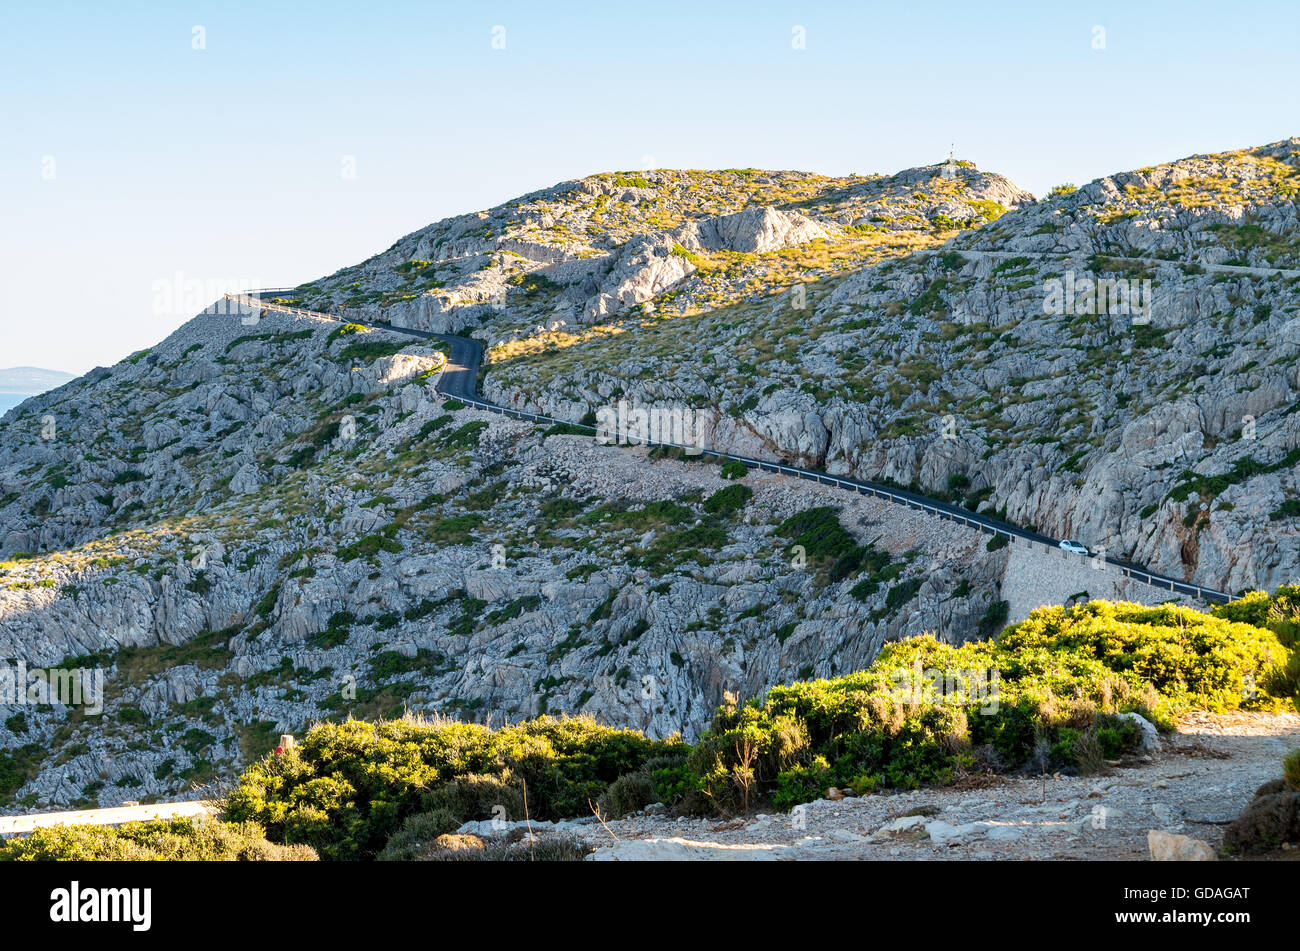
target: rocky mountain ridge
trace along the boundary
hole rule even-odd
[[[625,321],[563,341],[545,338],[493,350],[484,386],[494,400],[571,419],[618,396],[653,404],[716,408],[731,423],[718,433],[718,447],[767,458],[787,457],[815,467],[951,496],[1057,536],[1069,536],[1175,576],[1231,590],[1282,584],[1300,574],[1300,544],[1297,540],[1300,378],[1296,363],[1300,236],[1293,197],[1300,178],[1300,139],[1113,176],[1016,209],[939,247],[679,319]],[[1072,289],[1067,313],[1061,287]]]
[[[319,717],[392,715],[406,708],[486,720],[582,711],[659,736],[702,728],[725,691],[752,697],[773,684],[865,666],[886,640],[930,630],[953,642],[993,634],[1012,607],[1033,606],[1038,568],[973,531],[835,490],[620,446],[467,409],[436,392],[444,355],[423,341],[349,324],[215,305],[155,347],[27,401],[0,422],[0,660],[36,667],[105,671],[104,714],[38,703],[7,707],[0,737],[0,799],[15,810],[187,795]],[[753,170],[597,175],[418,231],[375,259],[299,289],[285,299],[346,318],[473,333],[493,346],[483,387],[494,399],[576,421],[618,400],[707,413],[712,444],[941,491],[1059,534],[1084,533],[1159,567],[1182,565],[1201,580],[1261,585],[1290,571],[1296,554],[1286,508],[1293,487],[1295,369],[1287,331],[1296,309],[1290,279],[1198,273],[1197,266],[1290,262],[1278,242],[1295,220],[1264,200],[1290,188],[1296,152],[1286,143],[1215,164],[1245,196],[1238,232],[1221,229],[1219,199],[1197,206],[1203,175],[1157,172],[1038,203],[1004,179],[957,161],[889,176],[839,178]],[[1153,281],[1153,326],[1043,314],[1041,284],[1083,254],[1104,273]],[[1204,263],[1120,256],[1123,246],[1157,258],[1194,245],[1163,238],[1148,189],[1183,189],[1175,220],[1214,237],[1194,243]],[[1054,598],[1166,596],[1084,572],[1043,586]],[[1248,466],[1230,435],[1236,415],[1255,415]],[[1207,367],[1205,394],[1187,382],[1182,354],[1193,345]],[[1107,368],[1120,328],[1131,334],[1127,366]],[[1185,514],[1219,497],[1204,526]],[[1225,351],[1214,335],[1227,331],[1245,342]],[[1208,259],[1229,244],[1238,257]]]

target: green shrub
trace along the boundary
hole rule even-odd
[[[1201,501],[1211,501],[1229,487],[1259,475],[1290,469],[1300,463],[1300,446],[1289,451],[1282,459],[1270,464],[1261,463],[1250,456],[1237,458],[1226,473],[1212,476],[1203,475],[1187,470],[1180,474],[1176,484],[1165,497],[1176,502],[1184,502],[1192,493],[1196,493]],[[1151,331],[1155,329],[1147,325],[1139,329]]]
[[[748,467],[743,463],[737,460],[728,460],[721,466],[720,473],[721,477],[725,479],[742,479],[748,474]]]
[[[1052,657],[1082,657],[1102,664],[1106,670],[1123,676],[1135,687],[1149,682],[1165,701],[1161,711],[1170,715],[1195,707],[1216,712],[1239,708],[1278,709],[1277,697],[1253,689],[1252,684],[1272,681],[1286,660],[1286,652],[1272,632],[1226,621],[1193,609],[1169,604],[1152,607],[1102,601],[1094,601],[1068,608],[1038,608],[1024,621],[1005,630],[996,643],[1014,663],[1023,664],[1037,657],[1042,664]]]
[[[1279,508],[1270,514],[1270,518],[1275,521],[1300,516],[1300,499],[1294,498],[1284,500]]]
[[[8,801],[16,791],[37,775],[41,764],[46,755],[46,747],[37,743],[28,743],[9,753],[0,753],[0,802]]]
[[[267,842],[261,827],[252,822],[228,823],[211,820],[174,819],[126,823],[117,827],[95,826],[54,826],[39,829],[28,835],[0,840],[0,861],[304,861],[317,859],[315,852],[306,846],[284,846]]]
[[[1132,710],[1166,726],[1186,709],[1278,708],[1278,696],[1250,685],[1266,684],[1286,652],[1270,632],[1171,605],[1156,607],[1094,601],[1071,608],[1040,608],[992,642],[971,642],[956,648],[928,636],[887,644],[869,669],[837,678],[774,687],[763,697],[741,706],[725,702],[689,757],[684,800],[726,812],[739,810],[742,790],[785,807],[822,795],[827,786],[905,787],[948,782],[977,759],[1012,770],[1042,758],[1041,767],[1085,772],[1136,747],[1141,738],[1132,723],[1111,715]],[[898,688],[904,671],[997,671],[996,703],[986,694],[931,698]],[[757,789],[742,789],[751,773]]]
[[[576,837],[563,834],[545,833],[525,843],[528,831],[518,826],[506,834],[485,839],[470,835],[442,835],[424,844],[422,849],[411,857],[426,861],[469,862],[488,862],[493,863],[511,861],[540,862],[581,861],[595,849]]]
[[[924,582],[924,578],[913,578],[891,587],[886,596],[886,608],[892,611],[911,601],[915,596]]]
[[[937,278],[927,287],[926,291],[917,297],[909,306],[908,311],[912,316],[920,316],[940,309],[942,305],[940,296],[947,286],[947,281],[943,278]]]
[[[337,359],[341,361],[370,361],[384,357],[392,356],[402,351],[410,343],[400,342],[372,341],[358,341],[347,345],[340,350]]]
[[[561,291],[561,287],[544,275],[536,273],[518,273],[507,279],[507,283],[515,287],[520,288],[525,297],[532,298]]]
[[[461,825],[458,815],[449,810],[444,809],[419,813],[408,817],[391,837],[377,856],[378,861],[412,861],[425,858],[431,845],[439,836],[453,832]]]
[[[802,546],[809,561],[831,561],[858,551],[859,547],[851,534],[843,528],[838,519],[838,507],[817,507],[795,514],[777,526],[776,533],[792,541],[786,552],[791,553],[795,546]]]
[[[1300,650],[1293,650],[1288,662],[1283,670],[1273,678],[1267,688],[1276,695],[1290,697],[1296,709],[1300,712]]]
[[[771,798],[773,806],[779,809],[787,810],[798,804],[811,801],[821,797],[833,781],[833,775],[829,765],[824,756],[817,755],[809,764],[797,764],[779,774],[777,778],[777,787]]]
[[[561,497],[555,497],[546,500],[539,507],[539,514],[549,522],[563,521],[574,518],[586,510],[584,504],[578,500]]]
[[[1283,585],[1278,588],[1272,596],[1263,591],[1252,591],[1227,604],[1213,607],[1210,611],[1214,616],[1266,628],[1274,632],[1284,646],[1294,649],[1300,645],[1300,585]]]
[[[655,537],[648,548],[628,562],[633,565],[646,568],[659,574],[670,564],[680,564],[688,560],[701,564],[708,564],[711,557],[703,552],[715,551],[728,543],[728,536],[725,526],[715,518],[707,518],[701,524],[662,533]]]
[[[654,779],[649,771],[643,770],[621,776],[608,786],[597,801],[604,817],[608,819],[617,819],[635,812],[656,801],[655,795],[656,791]]]
[[[594,436],[594,427],[585,426],[583,425],[564,422],[554,424],[542,432],[542,439],[552,436],[559,435],[569,435],[590,436]]]
[[[858,581],[849,591],[850,595],[859,601],[865,602],[878,591],[880,584],[878,580],[874,578],[868,577]]]
[[[978,622],[977,629],[982,637],[991,637],[1000,632],[1009,615],[1009,603],[1003,599],[990,604]]]
[[[370,328],[360,324],[352,323],[346,323],[331,332],[326,341],[327,345],[342,337],[361,334],[365,334],[370,332]]]
[[[478,447],[481,434],[488,426],[488,421],[476,420],[467,423],[455,430],[444,434],[439,441],[440,445],[449,448],[459,448],[472,449]]]
[[[1245,623],[1260,627],[1265,625],[1273,601],[1265,591],[1252,591],[1226,604],[1213,606],[1210,612],[1215,616],[1234,622]]]
[[[1290,752],[1283,760],[1283,780],[1294,790],[1300,791],[1300,748]]]
[[[351,561],[361,557],[374,557],[381,551],[392,553],[399,553],[405,548],[395,537],[398,528],[395,523],[387,526],[378,533],[367,536],[352,544],[340,547],[337,553],[338,558],[343,561]]]
[[[453,421],[454,417],[449,414],[444,414],[427,421],[422,425],[413,440],[417,442],[425,439],[447,424]]]
[[[441,545],[463,545],[471,543],[474,537],[473,533],[483,525],[484,516],[473,512],[467,514],[442,516],[435,518],[421,528],[425,540],[436,542]]]
[[[786,549],[787,556],[793,554],[796,547],[802,547],[809,562],[820,570],[824,570],[826,579],[833,584],[862,572],[868,574],[849,593],[862,602],[877,590],[881,580],[893,580],[903,568],[903,564],[890,565],[890,555],[875,549],[873,545],[860,546],[838,521],[838,509],[831,507],[819,507],[796,514],[777,527],[776,532],[792,541]]]
[[[555,719],[546,716],[493,730],[477,724],[402,720],[373,724],[360,721],[318,725],[308,732],[293,751],[249,765],[226,801],[223,819],[262,823],[272,841],[313,845],[325,859],[373,858],[411,815],[442,809],[458,822],[493,817],[489,806],[504,803],[511,819],[518,818],[525,790],[531,817],[542,820],[590,814],[589,799],[592,803],[620,776],[642,769],[651,758],[680,748],[680,740],[652,740],[636,732],[605,727],[586,717]],[[518,788],[519,800],[505,798]]]
[[[603,506],[592,510],[581,516],[580,521],[585,523],[604,524],[641,531],[651,528],[690,524],[697,517],[689,506],[669,500],[650,503],[639,509],[629,509],[613,506]]]
[[[949,783],[979,763],[997,769],[1069,770],[1086,773],[1137,748],[1141,732],[1119,713],[1135,711],[1167,729],[1185,709],[1278,709],[1286,693],[1276,693],[1287,652],[1272,631],[1183,607],[1093,601],[1068,608],[1041,608],[991,641],[972,641],[955,648],[928,635],[886,644],[869,668],[843,676],[776,687],[743,705],[728,696],[697,745],[652,740],[634,731],[602,727],[589,718],[538,719],[493,730],[476,724],[403,720],[374,724],[358,721],[316,726],[292,752],[248,766],[225,805],[223,820],[258,823],[273,842],[308,844],[328,859],[423,857],[432,840],[471,819],[521,817],[526,794],[529,816],[541,820],[587,815],[597,801],[608,814],[622,814],[657,799],[684,811],[741,812],[766,801],[782,809],[821,796],[828,785],[860,791]],[[996,685],[995,692],[927,694],[923,670],[954,684]],[[1251,612],[1268,619],[1251,604],[1225,606],[1225,613]],[[830,530],[812,533],[809,541],[824,541]]]
[[[702,504],[706,512],[718,515],[728,515],[741,510],[753,496],[753,490],[742,484],[733,484],[717,491],[704,500]]]

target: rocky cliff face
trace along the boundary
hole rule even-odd
[[[490,396],[519,407],[578,414],[625,396],[650,404],[716,407],[730,423],[717,431],[718,445],[947,494],[1057,536],[1070,536],[1175,575],[1231,590],[1272,586],[1300,575],[1300,487],[1299,370],[1300,237],[1294,200],[1300,180],[1300,139],[1261,148],[1187,159],[1166,166],[1116,175],[1017,209],[932,249],[799,283],[802,275],[767,293],[657,321],[620,324],[561,340],[557,334],[494,349],[485,387]],[[918,191],[946,185],[938,169],[910,173]],[[758,253],[747,265],[761,275],[775,257]]]
[[[0,567],[0,655],[5,669],[98,671],[104,677],[102,702],[66,707],[8,694],[0,737],[3,792],[9,809],[183,795],[270,748],[276,736],[324,716],[388,716],[407,708],[496,720],[580,709],[660,735],[702,728],[726,689],[749,696],[776,682],[864,666],[885,639],[933,628],[956,640],[986,632],[1006,558],[984,550],[982,537],[812,487],[758,474],[730,482],[711,463],[647,459],[645,449],[605,445],[447,404],[434,392],[442,354],[385,332],[345,333],[338,323],[213,309],[147,352],[32,400],[4,418],[0,477],[6,560]],[[842,505],[841,524],[881,552],[880,581],[850,597],[856,577],[831,576],[818,560],[796,563],[778,526],[793,513],[820,505]],[[740,495],[727,505],[708,500],[728,486]]]
[[[187,795],[319,717],[395,715],[405,708],[484,720],[581,711],[658,735],[701,729],[725,690],[751,697],[775,683],[865,666],[885,640],[931,630],[954,642],[996,631],[1008,601],[1021,612],[1044,591],[1163,598],[1036,562],[1030,552],[989,551],[980,534],[887,504],[761,473],[730,480],[716,464],[661,457],[466,409],[436,394],[443,355],[411,338],[329,322],[214,307],[150,350],[30,400],[0,420],[0,661],[104,674],[103,712],[31,701],[4,705],[0,726],[0,799],[9,810]],[[745,170],[592,176],[414,233],[371,261],[299,289],[291,298],[316,309],[435,329],[467,329],[493,346],[485,387],[499,399],[573,419],[621,400],[700,413],[712,444],[930,487],[1061,534],[1072,533],[1209,582],[1264,584],[1293,568],[1294,282],[1249,269],[1290,263],[1295,155],[1289,146],[1194,160],[1187,169],[1120,176],[1039,205],[1006,180],[958,163],[868,179]],[[1076,264],[1083,273],[1151,279],[1151,324],[1085,314],[1044,314],[1044,284]],[[837,506],[834,556],[800,555],[792,515]],[[1220,207],[1224,190],[1242,200],[1235,219]]]
[[[734,277],[752,255],[786,252],[779,270],[840,270],[875,259],[892,248],[927,246],[1033,200],[1004,178],[955,163],[895,175],[838,177],[747,169],[716,172],[663,170],[598,175],[553,186],[490,210],[441,221],[400,240],[389,250],[357,266],[300,287],[289,298],[311,309],[438,331],[473,330],[487,340],[513,340],[539,331],[579,328],[652,302],[662,309],[664,294],[725,301],[735,288]],[[940,175],[942,182],[919,191],[917,181]]]
[[[864,667],[885,640],[933,629],[954,640],[989,634],[996,622],[1006,554],[986,551],[983,536],[884,504],[761,473],[726,480],[715,463],[648,458],[645,448],[610,446],[444,403],[434,392],[442,356],[381,332],[340,336],[338,324],[278,317],[212,313],[193,320],[153,350],[27,404],[4,420],[7,561],[0,568],[0,656],[8,668],[102,671],[102,711],[29,702],[6,705],[1,740],[9,809],[186,795],[320,717],[393,715],[406,708],[481,719],[583,711],[659,735],[700,730],[727,690],[748,697],[777,682]],[[838,523],[878,554],[870,577],[798,555],[781,526],[792,514],[821,506],[839,506]]]

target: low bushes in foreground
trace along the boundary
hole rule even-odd
[[[469,820],[578,817],[598,808],[604,816],[618,816],[659,800],[683,812],[736,813],[766,802],[783,809],[820,797],[830,785],[859,792],[950,782],[964,771],[1065,770],[1092,772],[1140,746],[1143,728],[1130,711],[1166,728],[1186,709],[1279,709],[1288,698],[1287,651],[1273,630],[1233,619],[1241,605],[1218,616],[1180,607],[1092,601],[1072,608],[1041,608],[994,640],[955,647],[926,636],[889,644],[868,669],[845,676],[778,687],[741,705],[728,698],[696,746],[597,725],[591,718],[542,718],[493,730],[474,724],[406,720],[375,724],[355,721],[314,727],[295,751],[251,765],[227,800],[224,819],[259,823],[272,841],[312,845],[325,858],[415,858],[427,855],[430,843]],[[1248,607],[1249,617],[1267,620],[1268,612]]]
[[[1270,852],[1300,843],[1300,748],[1290,752],[1282,761],[1282,778],[1263,784],[1256,792],[1255,796],[1242,813],[1225,828],[1224,851],[1230,854],[1257,854]]]
[[[1300,792],[1300,749],[1295,749],[1283,759],[1283,780],[1292,790]]]
[[[318,725],[309,731],[294,750],[250,765],[226,800],[223,819],[258,822],[273,841],[309,844],[327,859],[374,858],[408,821],[417,825],[421,837],[453,832],[466,820],[499,817],[544,820],[586,815],[609,786],[624,775],[680,763],[687,749],[678,739],[653,740],[638,732],[602,726],[587,717],[556,719],[547,716],[493,730],[479,724],[406,719],[375,724],[359,721]]]
[[[437,833],[416,820],[423,817],[416,816],[393,838],[377,858],[381,861],[546,861],[582,861],[595,848],[570,836],[552,833],[538,826],[538,833],[530,834],[523,827],[516,827],[505,834],[484,839],[479,836]]]
[[[1300,711],[1300,585],[1285,585],[1279,587],[1271,597],[1265,591],[1253,591],[1228,604],[1214,607],[1211,612],[1217,617],[1246,623],[1269,630],[1276,636],[1280,644],[1292,652],[1280,679],[1275,680],[1271,688],[1280,695],[1290,698]]]
[[[1138,723],[1118,715],[1131,711],[1167,728],[1185,710],[1276,709],[1284,704],[1286,651],[1270,631],[1180,607],[1094,601],[1071,608],[1042,607],[991,642],[971,642],[958,648],[926,636],[887,645],[868,669],[842,677],[773,688],[759,701],[725,704],[681,771],[685,798],[729,813],[759,797],[785,808],[820,797],[828,786],[847,786],[858,792],[950,782],[959,773],[977,768],[1094,771],[1142,742]]]
[[[280,845],[267,841],[262,828],[254,823],[229,823],[212,820],[175,819],[128,823],[118,826],[56,826],[38,829],[26,835],[0,840],[0,861],[304,861],[318,858],[313,850],[303,845]]]
[[[876,789],[950,782],[966,770],[1095,770],[1139,746],[1142,726],[1130,711],[1166,728],[1185,710],[1278,709],[1297,700],[1300,629],[1300,585],[1269,595],[1258,591],[1206,614],[1184,607],[1102,602],[1039,609],[992,641],[952,646],[927,635],[887,645],[868,669],[837,678],[779,686],[741,705],[728,697],[696,746],[600,725],[588,717],[538,719],[494,729],[477,724],[413,719],[317,725],[292,750],[249,765],[224,803],[221,820],[169,820],[101,827],[55,827],[0,841],[0,860],[251,860],[388,859],[581,858],[584,848],[560,842],[519,850],[519,843],[492,842],[479,847],[453,834],[468,819],[567,819],[592,813],[615,818],[658,800],[684,812],[735,813],[766,803],[783,809],[820,797],[830,785],[866,794]],[[1245,852],[1289,841],[1300,820],[1300,753],[1285,760],[1282,779],[1262,790],[1255,808],[1238,822],[1230,846]],[[834,539],[819,538],[823,556],[839,556]]]

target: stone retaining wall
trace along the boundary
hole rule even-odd
[[[1020,538],[1012,538],[1008,548],[1008,559],[1004,575],[1002,598],[1009,603],[1008,623],[1014,623],[1024,619],[1034,608],[1044,605],[1064,604],[1071,596],[1086,592],[1089,599],[1123,600],[1152,605],[1172,601],[1204,609],[1205,603],[1193,597],[1127,578],[1113,565],[1095,569],[1093,558],[1069,553],[1058,548]]]

